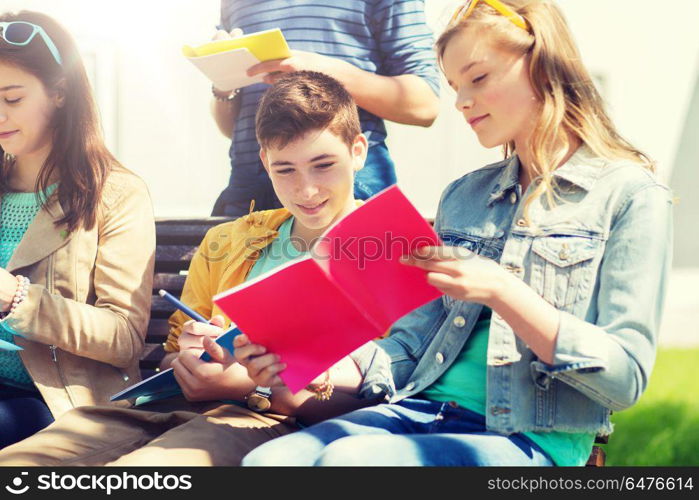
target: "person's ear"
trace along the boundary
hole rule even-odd
[[[260,148],[259,155],[261,161],[267,173],[269,174],[270,170],[269,169],[267,156],[265,151],[264,148]]]
[[[368,142],[366,136],[361,133],[356,136],[352,145],[351,150],[352,155],[354,164],[354,170],[357,171],[361,170],[363,167],[367,157],[368,151]]]
[[[61,79],[54,88],[52,97],[54,104],[57,108],[61,108],[65,105],[66,87],[66,83],[65,79]]]

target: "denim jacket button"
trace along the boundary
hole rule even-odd
[[[528,226],[528,225],[525,219],[519,219],[518,221],[517,219],[516,225],[520,227],[524,227]]]
[[[437,352],[435,357],[438,364],[442,364],[444,361],[444,356],[441,352]]]
[[[517,195],[514,191],[510,193],[510,200],[511,204],[515,204],[517,201]]]
[[[492,415],[507,414],[511,412],[512,411],[508,408],[502,407],[493,406],[495,407],[491,407],[490,411]]]
[[[466,324],[465,318],[462,316],[458,316],[454,318],[453,323],[456,327],[461,328]]]
[[[514,265],[506,264],[504,266],[505,270],[513,274],[518,274],[522,272],[523,270],[522,268]]]
[[[566,260],[569,258],[568,247],[566,244],[564,244],[560,251],[558,255],[561,260]]]

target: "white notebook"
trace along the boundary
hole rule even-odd
[[[185,56],[193,64],[210,80],[217,89],[224,91],[238,89],[256,83],[262,82],[264,74],[249,77],[246,72],[249,68],[263,61],[286,58],[291,56],[290,48],[279,28],[253,33],[232,39],[212,41],[197,47],[185,46],[182,51]]]

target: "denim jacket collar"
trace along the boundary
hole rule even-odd
[[[594,155],[587,145],[582,145],[567,161],[553,172],[553,176],[575,185],[587,191],[591,189],[601,173],[604,162]],[[498,178],[487,203],[487,207],[501,199],[513,188],[518,189],[518,199],[521,195],[519,185],[519,172],[521,165],[518,155],[514,155],[507,159],[503,160],[504,167]]]
[[[510,158],[503,160],[504,166],[502,173],[498,176],[497,181],[491,193],[486,206],[491,206],[494,202],[503,198],[509,190],[519,185],[519,173],[520,163],[518,155],[513,155]]]
[[[587,145],[582,144],[577,150],[567,161],[553,172],[554,176],[576,185],[586,191],[590,191],[601,174],[605,161],[594,155]]]

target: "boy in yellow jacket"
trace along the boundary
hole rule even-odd
[[[86,407],[71,410],[43,431],[0,452],[0,465],[237,465],[246,453],[267,440],[292,432],[297,429],[294,419],[283,415],[253,411],[245,404],[249,395],[259,395],[245,368],[236,363],[232,355],[210,339],[220,334],[228,323],[211,300],[213,296],[305,253],[325,230],[356,207],[353,192],[353,175],[363,166],[367,150],[367,139],[361,133],[355,102],[339,82],[321,73],[297,72],[286,76],[275,83],[262,100],[256,119],[256,130],[265,169],[284,208],[251,213],[234,221],[214,227],[209,231],[192,260],[181,300],[203,316],[213,318],[210,324],[192,322],[179,311],[170,318],[171,328],[162,367],[171,366],[185,397],[171,398],[128,409],[102,406]],[[356,393],[357,387],[344,388],[341,379],[335,383],[337,391],[331,402],[322,402],[325,416],[331,406],[337,415],[370,403],[343,392]],[[274,304],[259,303],[259,314],[274,314]],[[318,404],[311,391],[302,391],[308,400],[307,410]],[[212,362],[203,362],[198,358],[205,348],[212,357]],[[343,363],[353,363],[348,357]]]

